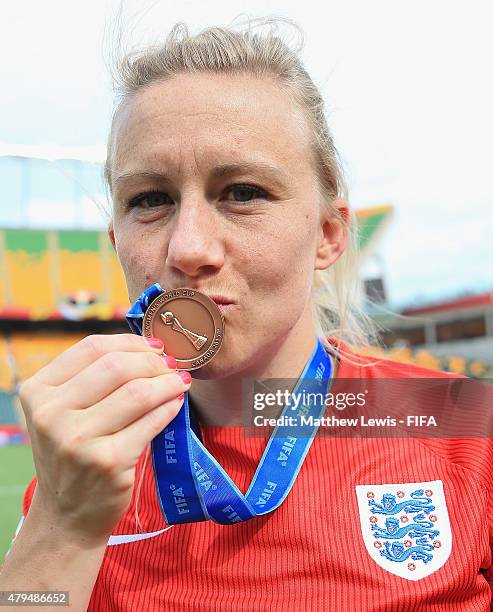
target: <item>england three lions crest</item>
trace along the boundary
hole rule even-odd
[[[377,485],[357,485],[356,489],[362,534],[367,551],[377,564],[389,572],[409,580],[419,580],[433,573],[443,566],[451,553],[452,537],[442,480],[426,482]]]

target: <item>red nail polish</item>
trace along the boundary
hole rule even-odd
[[[177,361],[173,356],[169,355],[163,355],[163,358],[167,365],[170,369],[176,369],[177,363]]]
[[[184,370],[180,370],[182,371],[178,371],[177,373],[182,379],[185,384],[189,384],[191,382],[192,378],[191,374],[188,371]]]
[[[153,348],[157,348],[161,349],[165,347],[162,341],[158,338],[150,337],[152,338],[144,338],[144,340],[147,344]]]
[[[182,393],[176,398],[181,401],[184,400],[184,393]]]

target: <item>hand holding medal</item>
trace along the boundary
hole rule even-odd
[[[152,442],[152,455],[156,487],[162,513],[168,525],[212,520],[218,523],[231,525],[273,511],[283,502],[294,483],[318,427],[304,428],[303,435],[297,439],[288,427],[278,425],[273,432],[248,490],[244,496],[222,467],[204,446],[199,425],[189,405],[188,391],[178,414]],[[161,339],[166,352],[176,358],[178,367],[193,369],[200,368],[214,358],[221,347],[224,336],[224,321],[217,305],[203,293],[187,288],[180,288],[166,292],[156,283],[145,290],[126,315],[133,333]],[[299,379],[294,391],[299,393],[313,391],[325,394],[332,376],[332,362],[318,339],[316,346]],[[325,407],[323,403],[306,407],[314,417],[320,417]],[[288,460],[280,463],[279,459],[288,441],[291,449]],[[289,409],[286,404],[283,414]]]

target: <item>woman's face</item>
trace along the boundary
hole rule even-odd
[[[200,371],[202,376],[223,377],[254,363],[291,333],[313,333],[310,297],[314,269],[326,267],[339,256],[343,244],[327,250],[327,233],[324,229],[315,173],[305,120],[294,104],[272,79],[243,75],[184,74],[141,90],[124,105],[116,119],[112,149],[112,185],[114,208],[111,235],[124,271],[131,301],[135,300],[146,287],[157,281],[167,290],[185,286],[226,297],[232,304],[223,308],[226,330],[224,345],[214,360]]]

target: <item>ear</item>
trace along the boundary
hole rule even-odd
[[[323,270],[328,268],[335,263],[346,248],[348,235],[347,228],[350,217],[350,212],[347,200],[337,199],[332,203],[339,211],[343,221],[335,216],[321,216],[320,236],[317,248],[314,270]]]
[[[110,223],[107,230],[108,235],[113,247],[115,250],[116,252],[115,239],[113,227],[111,221]]]

